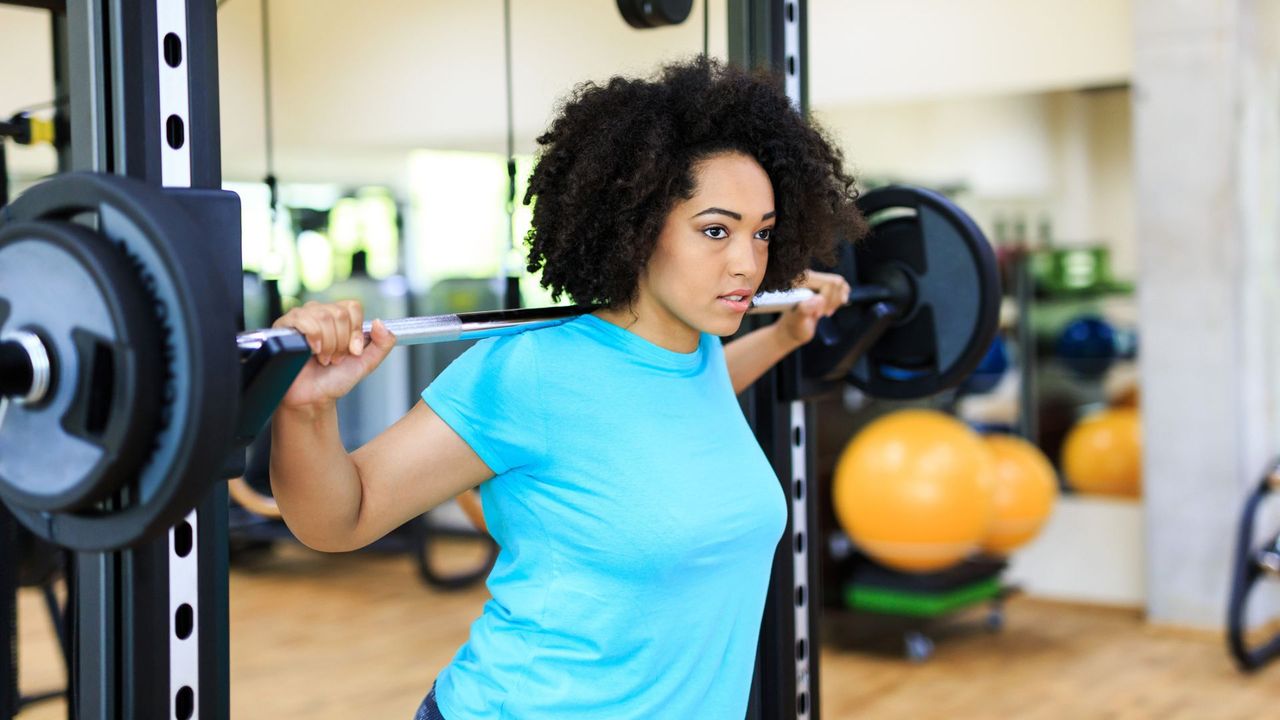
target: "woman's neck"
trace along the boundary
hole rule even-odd
[[[606,308],[595,311],[594,315],[605,321],[625,329],[658,346],[679,353],[691,353],[697,350],[700,342],[700,333],[666,309],[656,303],[648,302],[642,297],[627,305],[615,308]]]

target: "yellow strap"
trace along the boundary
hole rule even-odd
[[[53,144],[55,137],[54,122],[50,119],[45,119],[29,118],[31,139],[30,144]]]

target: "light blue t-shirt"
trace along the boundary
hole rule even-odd
[[[436,698],[446,720],[744,718],[773,554],[785,525],[785,499],[775,474],[751,432],[733,392],[719,338],[704,334],[695,353],[675,353],[594,316],[586,315],[560,325],[482,341],[458,358],[422,394],[427,404],[463,438],[496,475],[479,487],[487,524],[501,551],[487,584],[492,595],[465,644],[437,679]]]

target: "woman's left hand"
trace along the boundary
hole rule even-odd
[[[813,338],[818,320],[823,317],[829,317],[847,302],[851,288],[843,275],[807,270],[797,286],[813,290],[816,294],[783,315],[775,325],[784,338],[799,346],[807,343]]]

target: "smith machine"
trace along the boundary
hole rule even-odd
[[[18,529],[73,553],[68,572],[71,608],[69,716],[97,720],[229,717],[227,495],[225,479],[242,473],[245,447],[263,426],[310,351],[295,333],[240,332],[242,302],[239,198],[221,189],[217,56],[217,9],[214,0],[30,0],[15,3],[49,10],[52,20],[58,116],[60,172],[0,208],[0,494],[11,517],[0,517],[0,613],[6,648],[13,648],[14,574],[28,558],[13,541]],[[807,401],[851,383],[873,397],[918,398],[957,384],[977,364],[995,332],[999,290],[991,250],[973,221],[945,198],[923,189],[893,187],[867,192],[859,200],[874,230],[871,238],[845,251],[838,266],[855,287],[851,303],[821,325],[815,341],[777,366],[743,396],[743,407],[791,502],[788,529],[776,552],[748,718],[817,719],[819,564],[810,536],[818,522],[812,406]],[[805,0],[728,0],[730,62],[772,70],[800,112],[807,108]],[[406,320],[402,341],[421,329],[421,342],[478,337],[554,320],[563,309],[534,309]],[[627,21],[641,28],[684,21],[693,2],[617,2]],[[0,719],[19,710],[13,652],[0,652]]]

